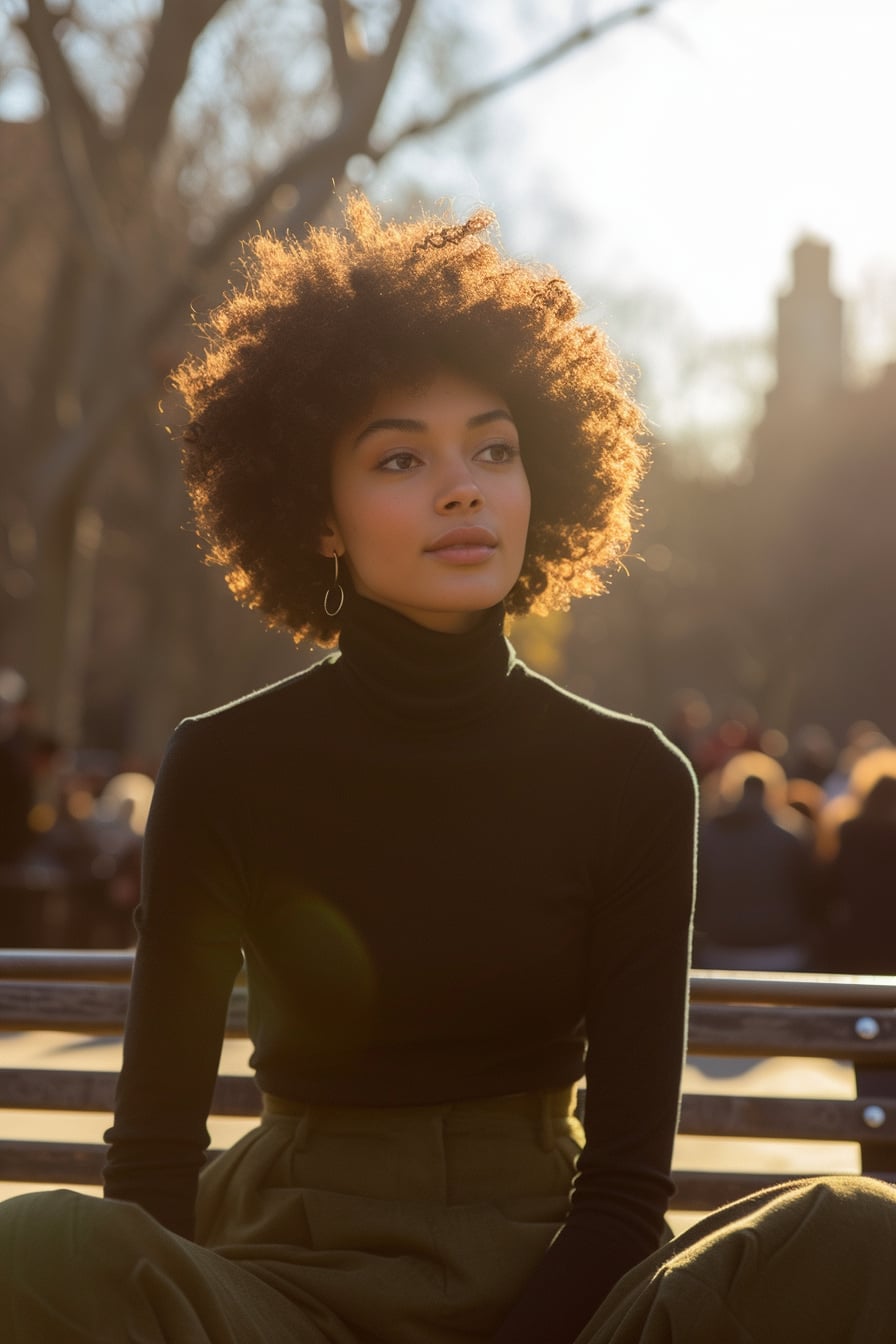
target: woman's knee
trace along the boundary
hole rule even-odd
[[[66,1190],[56,1190],[18,1196],[0,1203],[0,1257],[10,1271],[14,1264],[16,1274],[27,1275],[35,1263],[42,1278],[46,1278],[50,1266],[58,1277],[77,1276],[88,1260],[98,1268],[121,1260],[134,1245],[145,1243],[148,1214],[138,1206]]]

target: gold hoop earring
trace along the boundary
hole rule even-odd
[[[341,611],[344,601],[344,590],[338,581],[339,573],[338,555],[334,552],[332,557],[334,561],[334,572],[333,581],[326,591],[323,603],[324,613],[330,617],[335,617]],[[331,595],[335,605],[331,608]]]

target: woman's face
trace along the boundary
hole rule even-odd
[[[345,558],[356,591],[432,629],[456,633],[472,626],[478,614],[507,596],[522,568],[530,511],[530,490],[520,454],[519,437],[508,407],[502,397],[463,377],[443,371],[424,386],[381,393],[368,411],[336,440],[332,460],[330,533],[322,541],[322,551]]]

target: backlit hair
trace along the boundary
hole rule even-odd
[[[384,222],[362,195],[347,200],[344,229],[311,228],[303,240],[260,233],[245,245],[241,278],[203,327],[204,351],[183,363],[172,377],[190,416],[182,434],[184,471],[198,530],[237,598],[264,613],[268,623],[328,644],[338,634],[339,618],[325,615],[322,601],[333,567],[318,553],[329,507],[330,453],[337,436],[384,390],[417,384],[442,367],[503,395],[514,416],[533,497],[525,567],[505,603],[511,614],[565,608],[572,596],[602,592],[605,573],[628,549],[636,508],[633,496],[647,464],[641,413],[631,398],[622,369],[599,329],[578,319],[582,304],[556,272],[509,258],[488,236],[493,217],[481,210],[462,223],[429,216],[407,223]]]

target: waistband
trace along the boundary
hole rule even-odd
[[[524,1122],[533,1126],[543,1146],[549,1150],[554,1146],[557,1129],[575,1115],[578,1088],[571,1087],[431,1104],[374,1107],[303,1102],[263,1092],[263,1120],[272,1121],[289,1119],[306,1138],[315,1130],[347,1133],[363,1131],[397,1131],[423,1123],[439,1122],[449,1130],[473,1131],[515,1122]]]

